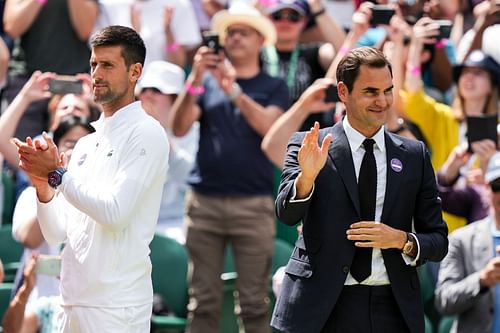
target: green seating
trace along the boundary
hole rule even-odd
[[[0,326],[1,324],[1,320],[3,320],[3,318],[4,314],[8,307],[10,302],[11,293],[14,286],[12,283],[1,283],[0,286]]]
[[[3,187],[3,203],[2,220],[0,221],[0,225],[11,224],[12,222],[12,217],[14,209],[15,203],[15,186],[14,181],[10,175],[6,171],[2,171],[1,179]]]
[[[156,233],[150,245],[151,253],[153,290],[162,296],[165,302],[168,306],[175,314],[175,316],[152,316],[152,332],[157,333],[183,333],[186,325],[188,294],[187,274],[188,262],[188,257],[186,248],[181,244],[174,240]]]
[[[5,273],[4,282],[13,282],[15,277],[16,272],[20,265],[20,261],[23,251],[23,246],[12,238],[12,224],[0,226],[0,258],[3,264]]]
[[[438,326],[437,333],[449,333],[452,327],[454,320],[456,319],[455,316],[443,316],[440,321]]]

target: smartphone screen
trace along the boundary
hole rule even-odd
[[[45,255],[39,255],[37,259],[36,266],[35,270],[37,274],[41,275],[56,276],[60,276],[61,266],[61,256]]]
[[[384,5],[374,5],[372,8],[372,16],[370,22],[370,24],[374,25],[378,25],[383,24],[387,25],[389,24],[392,17],[395,13],[394,9],[388,6]]]
[[[81,94],[83,91],[83,84],[81,80],[77,80],[73,77],[59,77],[55,79],[50,79],[48,83],[49,85],[49,91],[54,94]]]

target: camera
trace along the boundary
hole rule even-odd
[[[383,24],[387,25],[389,24],[392,17],[395,14],[395,10],[391,7],[386,5],[374,5],[372,8],[372,16],[370,22],[371,25],[378,25]]]
[[[203,32],[202,39],[203,37],[203,45],[204,45],[213,50],[215,54],[218,54],[221,48],[220,46],[218,33],[214,31],[205,31],[207,32]]]
[[[333,84],[332,83],[325,91],[325,96],[324,101],[325,103],[336,102],[340,102],[340,99],[338,95],[338,90],[337,85]]]
[[[435,38],[437,38],[437,40],[447,39],[450,37],[452,26],[452,22],[449,20],[435,20],[436,23],[439,24],[439,35]]]
[[[77,80],[74,76],[59,76],[55,79],[50,79],[48,82],[49,87],[49,91],[54,94],[81,94],[83,91],[83,83],[81,80]]]

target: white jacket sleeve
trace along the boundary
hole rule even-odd
[[[37,215],[41,230],[45,240],[51,245],[56,245],[65,241],[66,237],[66,223],[67,219],[64,208],[65,202],[64,198],[58,193],[56,193],[52,200],[46,203],[42,203],[37,199]]]

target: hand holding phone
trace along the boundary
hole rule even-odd
[[[54,79],[50,79],[48,82],[49,86],[49,91],[54,94],[58,94],[62,95],[67,94],[81,94],[83,91],[83,82],[77,79],[73,76],[58,76]]]
[[[214,31],[204,31],[202,37],[203,35],[203,45],[204,45],[213,50],[215,54],[218,54],[221,48],[220,46],[219,37],[218,33]]]
[[[440,35],[436,36],[436,40],[449,39],[451,33],[452,25],[452,21],[448,20],[435,20],[434,22],[438,24],[439,26],[439,34]]]

